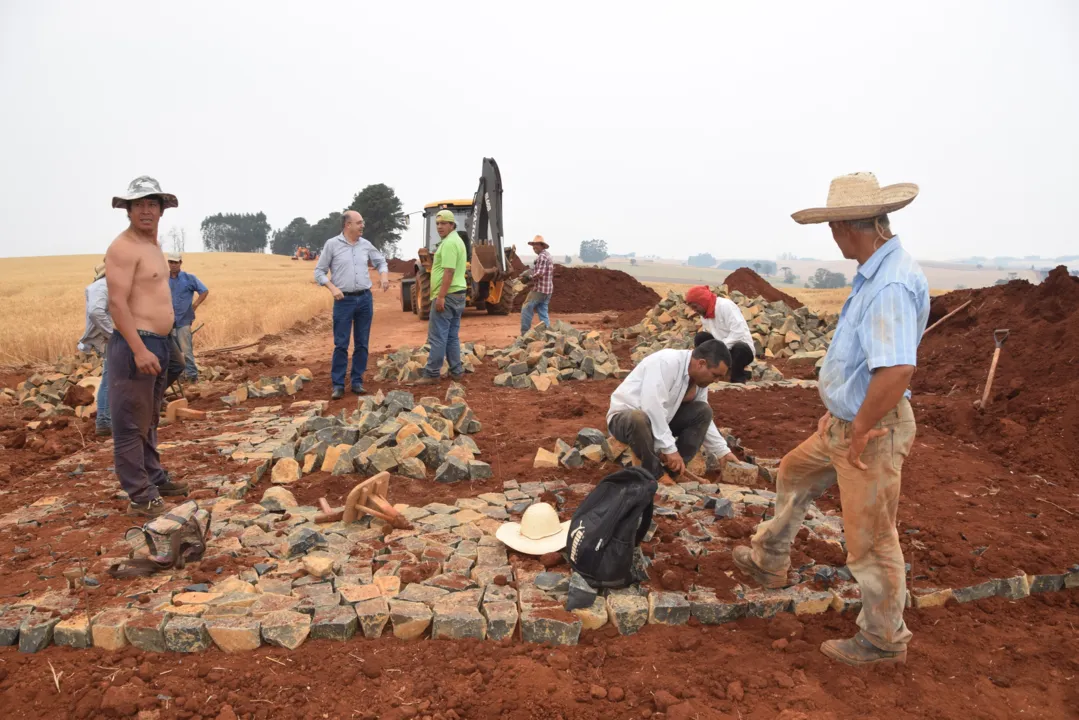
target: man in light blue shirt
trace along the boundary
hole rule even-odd
[[[334,348],[331,367],[332,400],[343,398],[348,358],[349,339],[351,335],[354,343],[351,374],[351,391],[357,394],[364,394],[363,377],[366,370],[370,329],[373,318],[373,303],[368,265],[375,267],[380,274],[381,287],[384,292],[389,288],[388,265],[382,253],[363,237],[364,221],[360,213],[349,209],[342,216],[342,233],[326,241],[314,272],[315,282],[329,289],[334,298],[333,317]]]
[[[861,588],[862,608],[857,620],[860,631],[853,639],[824,641],[820,650],[831,658],[852,665],[905,662],[910,633],[903,619],[906,597],[905,564],[896,526],[902,464],[913,446],[916,429],[908,388],[917,363],[917,349],[929,315],[928,283],[922,271],[891,232],[888,214],[904,207],[917,196],[917,185],[899,184],[881,188],[871,173],[857,173],[833,179],[826,207],[800,211],[792,216],[800,224],[828,222],[834,239],[846,258],[858,260],[858,269],[820,373],[819,390],[826,412],[818,422],[817,432],[782,459],[778,476],[775,518],[760,524],[750,547],[735,548],[732,556],[737,567],[767,588],[787,586],[791,547],[810,503],[837,482],[840,488],[848,567]]]

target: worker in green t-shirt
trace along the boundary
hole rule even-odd
[[[440,378],[443,362],[448,361],[450,374],[455,379],[459,379],[463,373],[459,336],[460,322],[466,302],[466,291],[468,280],[466,273],[468,261],[465,245],[458,234],[454,215],[448,210],[440,210],[436,216],[436,229],[442,240],[434,255],[431,276],[431,294],[432,306],[430,314],[428,340],[430,347],[429,358],[422,377],[416,384],[435,384]]]

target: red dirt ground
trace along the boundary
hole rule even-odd
[[[659,302],[661,298],[655,291],[624,272],[607,268],[575,267],[555,264],[554,289],[549,308],[551,312],[568,313],[583,313],[613,311],[617,312],[647,310]],[[519,310],[528,293],[522,291],[515,300],[515,309]]]
[[[749,298],[763,296],[767,302],[783,301],[792,309],[801,308],[803,304],[791,296],[775,288],[752,269],[743,267],[736,270],[725,278],[724,282],[731,291],[737,290]]]
[[[406,277],[411,277],[415,272],[415,259],[406,260],[395,258],[388,259],[389,272],[394,273],[399,273]]]
[[[135,709],[160,710],[160,718],[471,717],[552,718],[663,717],[818,719],[855,717],[946,718],[1074,717],[1079,698],[1076,688],[1079,594],[1072,590],[1011,603],[999,599],[906,613],[915,636],[906,668],[862,671],[832,664],[815,649],[821,640],[853,633],[853,617],[834,614],[744,621],[716,628],[651,626],[629,638],[586,632],[579,647],[550,649],[520,644],[382,640],[345,643],[310,642],[294,653],[267,648],[237,657],[214,651],[191,657],[51,648],[33,657],[0,648],[0,715],[7,717],[109,717],[133,715]],[[1056,273],[1045,286],[1012,285],[974,292],[975,304],[926,337],[912,399],[920,431],[904,470],[899,530],[914,589],[965,586],[1018,573],[1059,573],[1079,561],[1075,469],[1079,466],[1067,401],[1077,391],[1075,286]],[[64,495],[83,504],[44,520],[40,528],[0,530],[0,605],[23,593],[64,586],[60,570],[112,543],[131,523],[105,472],[112,459],[92,433],[92,421],[74,420],[42,434],[24,434],[27,410],[0,407],[1,514],[48,495]],[[390,497],[397,503],[447,502],[501,488],[502,480],[563,480],[567,483],[595,483],[613,467],[535,471],[530,467],[537,447],[572,439],[581,427],[602,428],[613,381],[564,383],[544,394],[493,387],[494,365],[488,362],[465,380],[468,401],[485,427],[475,438],[496,476],[485,482],[452,486],[395,478]],[[824,408],[812,390],[774,389],[711,394],[718,424],[731,427],[752,455],[777,458],[810,434]],[[329,333],[304,327],[281,334],[264,348],[218,356],[213,362],[254,378],[310,368],[316,377],[295,399],[329,398]],[[165,465],[179,477],[250,472],[206,447],[164,450]],[[992,329],[1001,323],[1013,330],[996,381],[1001,389],[984,415],[971,410],[988,366]],[[353,482],[316,472],[290,487],[301,501],[340,499]],[[163,428],[161,441],[207,437],[221,431],[209,422]],[[728,558],[709,554],[696,574],[722,589]],[[217,411],[234,382],[207,386],[192,407]],[[678,524],[662,517],[649,553],[671,551]],[[696,573],[685,557],[663,559],[671,584],[682,585]],[[100,576],[102,587],[90,596],[94,609],[115,601],[124,583]],[[836,562],[824,548],[799,541],[794,550],[822,562]],[[730,537],[745,538],[754,522],[742,518],[722,525]],[[1026,436],[1004,438],[992,429],[1010,422],[1029,426]],[[244,418],[252,407],[282,403],[279,399],[252,400],[226,417]],[[392,293],[375,295],[379,310],[390,313],[396,300]],[[837,491],[820,498],[821,509],[839,509]],[[354,397],[331,403],[330,412],[356,406]],[[221,561],[207,559],[196,572],[209,576]],[[564,492],[564,516],[581,498]],[[62,675],[57,693],[48,662]],[[82,461],[86,475],[67,475]],[[230,573],[239,565],[232,560],[221,563]]]

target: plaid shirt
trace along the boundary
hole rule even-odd
[[[532,269],[532,291],[549,295],[553,293],[553,264],[550,253],[545,249],[537,256]]]

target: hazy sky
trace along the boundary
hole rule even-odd
[[[135,176],[149,173],[180,198],[180,209],[167,212],[161,228],[183,225],[195,250],[198,224],[208,213],[265,211],[275,229],[300,215],[312,222],[348,204],[362,186],[382,181],[395,189],[408,211],[445,197],[472,197],[484,155],[496,158],[503,173],[506,234],[519,247],[540,232],[558,253],[575,252],[582,238],[603,237],[613,251],[680,257],[707,251],[718,257],[773,257],[783,250],[820,258],[839,257],[826,226],[797,226],[790,212],[824,203],[832,176],[866,169],[883,183],[916,182],[923,193],[892,222],[917,258],[1079,253],[1073,210],[1079,192],[1079,2],[962,2],[550,2],[535,4],[500,2],[79,2],[0,0],[0,256],[101,252],[127,221],[109,202]],[[415,229],[402,242],[405,258],[422,242]]]

